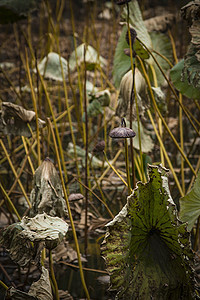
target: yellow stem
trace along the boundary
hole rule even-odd
[[[143,71],[144,76],[148,86],[149,90],[153,103],[154,107],[162,121],[164,125],[170,136],[174,142],[177,148],[187,163],[194,175],[196,176],[195,170],[194,169],[183,151],[177,142],[174,136],[168,126],[159,109],[158,108],[151,86],[149,78],[144,67],[144,65],[142,61],[139,56],[137,58],[139,61]]]
[[[162,139],[159,134],[158,132],[152,116],[150,111],[148,108],[147,112],[149,116],[150,120],[152,124],[157,137],[164,154],[170,169],[172,173],[177,186],[179,190],[181,196],[183,197],[184,195],[183,191],[181,187],[175,172],[172,164],[170,160],[166,150],[165,151],[165,147],[162,141]]]
[[[86,285],[83,272],[81,259],[80,255],[80,251],[78,241],[74,224],[70,207],[66,190],[64,180],[62,174],[62,172],[58,148],[55,136],[51,122],[49,118],[47,118],[47,120],[49,127],[51,131],[52,136],[55,149],[55,151],[57,159],[59,172],[64,194],[68,211],[68,213],[72,229],[77,254],[79,267],[80,269],[80,275],[82,283],[87,299],[90,299],[88,291]]]
[[[21,182],[19,178],[18,177],[17,173],[14,166],[13,165],[9,155],[3,142],[1,138],[0,140],[0,143],[2,147],[8,161],[12,170],[12,171],[16,178],[18,183],[25,198],[30,208],[32,207],[32,206],[25,191]]]

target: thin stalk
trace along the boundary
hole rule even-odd
[[[27,146],[26,141],[24,137],[25,136],[21,136],[25,151],[28,158],[29,163],[33,176],[35,172],[35,171],[31,160]]]
[[[77,237],[75,227],[73,220],[71,211],[69,203],[65,185],[64,180],[62,175],[62,171],[61,166],[59,155],[58,148],[55,136],[53,129],[53,127],[49,118],[47,118],[47,121],[49,125],[49,127],[51,131],[52,136],[55,149],[55,151],[57,159],[59,172],[64,194],[64,198],[65,198],[68,211],[68,213],[72,229],[72,231],[74,239],[77,255],[79,267],[80,269],[80,275],[82,283],[87,299],[91,299],[90,298],[86,285],[83,272],[81,259],[80,255],[80,251]]]
[[[68,180],[67,171],[66,169],[64,157],[63,149],[57,125],[56,120],[51,103],[47,89],[44,81],[43,78],[40,73],[38,68],[38,70],[37,71],[39,75],[41,81],[45,94],[49,107],[52,117],[54,126],[55,128],[56,135],[58,143],[59,150],[60,154],[60,158],[59,159],[61,158],[63,169],[66,183]],[[68,187],[67,188],[68,190]]]
[[[2,185],[0,181],[0,188],[2,191],[5,197],[12,208],[17,217],[20,222],[21,220],[21,218],[17,210],[11,200],[6,191]]]
[[[171,83],[162,69],[160,65],[155,57],[145,44],[137,37],[137,39],[144,47],[150,55],[151,55],[155,62],[161,72],[163,76],[167,82],[170,88],[179,104],[182,108],[188,119],[194,129],[197,133],[199,136],[200,134],[198,130],[192,121],[190,117],[190,115],[193,119],[195,117],[190,114],[189,116],[189,113],[187,109],[181,104],[183,103],[180,103],[179,98],[177,95],[175,90]],[[195,121],[198,123],[198,122],[196,119]]]
[[[53,266],[52,250],[49,250],[49,264],[50,272],[51,276],[55,291],[55,299],[58,300],[60,299],[59,296],[57,281],[56,280],[54,271]]]
[[[130,195],[132,191],[131,186],[130,177],[129,164],[128,149],[128,145],[126,137],[124,140],[125,146],[125,154],[126,170],[127,177],[128,189],[129,195]]]
[[[127,2],[127,14],[128,34],[129,41],[130,55],[131,62],[132,76],[132,84],[130,100],[130,127],[132,130],[132,120],[133,104],[133,100],[135,96],[136,105],[136,109],[138,125],[139,141],[139,145],[141,146],[141,142],[140,131],[140,127],[138,119],[139,117],[137,98],[135,84],[135,65],[133,62],[133,53],[131,35],[130,31],[129,18],[129,5]],[[132,170],[132,179],[133,187],[134,189],[136,184],[135,167],[134,156],[133,143],[133,139],[130,139],[131,158]],[[129,194],[130,192],[130,176],[129,174],[129,179],[127,178],[129,189]],[[128,142],[125,142],[125,148],[127,143]],[[140,146],[140,151],[141,149],[142,148]],[[126,164],[127,166],[127,161]]]
[[[88,178],[89,170],[88,165],[89,167],[88,160],[88,123],[87,104],[87,100],[86,83],[87,75],[86,62],[86,58],[87,44],[85,44],[84,47],[84,104],[85,122],[85,128],[86,132],[85,139],[86,137],[85,144],[85,186],[88,186]],[[88,216],[88,191],[86,188],[85,193],[85,254],[87,253],[88,241],[88,226],[87,222]],[[87,36],[88,34],[88,29],[86,34]]]
[[[182,198],[184,195],[183,191],[181,187],[178,179],[175,172],[172,164],[170,160],[164,145],[162,141],[162,139],[159,134],[158,132],[152,116],[150,111],[148,108],[147,112],[154,129],[155,132],[158,140],[160,144],[160,146],[162,149],[168,164],[170,169],[172,173],[177,186],[181,196]]]
[[[81,119],[83,116],[84,111],[83,106],[83,97],[82,88],[80,72],[78,63],[77,46],[75,34],[75,29],[74,18],[72,6],[72,1],[70,0],[70,5],[71,21],[72,25],[73,37],[75,52],[76,65],[77,69],[78,79],[78,84],[80,96],[80,101],[81,115]],[[82,122],[83,134],[83,141],[85,145],[86,139],[86,131],[84,122]]]
[[[111,211],[107,205],[105,201],[103,201],[100,197],[99,198],[97,194],[93,192],[90,188],[84,185],[83,183],[76,179],[76,181],[78,181],[82,186],[93,194],[100,202],[104,205],[108,212],[112,219],[113,217],[114,219],[114,216]]]
[[[28,78],[30,86],[31,92],[33,103],[35,113],[36,123],[36,132],[37,146],[38,162],[38,166],[40,165],[41,161],[40,141],[40,137],[39,124],[38,117],[37,104],[35,94],[33,87],[32,80],[30,73],[29,65],[28,60],[27,48],[25,48],[26,67]]]
[[[119,173],[114,167],[108,160],[106,153],[103,151],[105,156],[105,158],[107,162],[110,167],[116,174],[127,187],[128,187],[128,186],[127,182],[123,179]]]
[[[4,289],[8,290],[9,289],[7,285],[5,284],[0,280],[0,284]]]
[[[183,119],[182,102],[182,95],[183,94],[179,93],[179,99],[181,106],[179,106],[179,118],[180,136],[180,145],[182,150],[184,151],[184,146],[183,129]],[[177,57],[175,43],[170,30],[168,30],[168,32],[170,39],[172,47],[173,52],[174,60],[176,64],[178,63],[178,59]],[[185,195],[185,185],[184,168],[184,160],[182,156],[181,157],[181,176],[182,188]]]
[[[153,66],[154,65],[150,65],[150,68],[152,72],[153,76],[154,86],[157,87],[158,87],[158,84],[155,70]],[[158,127],[161,138],[163,137],[162,121],[161,120],[159,116],[158,121]],[[165,165],[164,157],[163,152],[161,147],[160,152],[161,162],[164,167]]]
[[[139,61],[143,71],[144,76],[148,86],[149,90],[153,103],[154,107],[162,121],[165,127],[169,134],[176,146],[179,151],[187,163],[191,170],[194,175],[196,176],[195,170],[194,169],[183,151],[177,142],[176,139],[169,128],[166,122],[157,106],[153,92],[151,86],[149,78],[147,74],[143,63],[139,56],[137,58]]]
[[[108,166],[104,172],[103,173],[98,180],[99,184],[101,182],[108,172],[112,166],[109,162],[108,159],[107,160]],[[112,161],[112,164],[114,164],[118,158],[119,156],[122,152],[122,151],[123,150],[119,149],[114,158]],[[96,182],[92,188],[93,191],[97,186]],[[127,187],[127,184],[124,180],[124,183]],[[107,158],[107,156],[105,156],[105,157]],[[105,151],[104,154],[105,155]],[[122,180],[123,182],[123,179]]]
[[[11,168],[13,173],[15,176],[22,192],[30,208],[32,207],[32,206],[25,191],[23,186],[19,178],[18,177],[17,173],[14,166],[13,165],[9,155],[3,142],[1,138],[0,140],[0,144],[3,149],[4,152]]]
[[[56,34],[55,28],[52,17],[51,17],[48,3],[47,2],[47,7],[49,15],[50,22],[53,30],[55,34],[55,36],[59,58],[61,70],[62,75],[63,83],[65,98],[66,109],[67,111],[69,123],[72,140],[74,152],[76,166],[78,177],[81,178],[80,175],[80,171],[79,169],[77,156],[76,149],[76,143],[74,134],[73,129],[71,115],[69,108],[68,99],[68,95],[67,90],[64,73],[63,67],[61,59],[61,55],[60,51],[59,42],[58,38]],[[82,193],[82,188],[80,185],[80,187]]]

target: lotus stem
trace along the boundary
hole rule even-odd
[[[56,280],[54,271],[53,266],[52,250],[50,248],[49,253],[49,266],[52,280],[55,290],[55,299],[58,300],[60,299],[59,296],[57,281]]]
[[[177,186],[181,196],[182,198],[184,195],[184,194],[177,177],[172,164],[170,160],[166,150],[162,141],[162,139],[159,134],[156,128],[156,126],[154,122],[153,118],[149,109],[148,108],[147,112],[149,116],[150,120],[152,124],[157,137],[160,144],[160,148],[161,147],[166,159],[170,169],[172,173]]]
[[[0,280],[0,284],[4,289],[8,290],[9,289],[7,285],[4,283],[2,283],[4,282]]]
[[[1,138],[0,140],[0,144],[3,149],[4,152],[11,168],[13,173],[16,178],[17,181],[24,196],[30,208],[32,207],[32,206],[25,191],[23,186],[19,178],[18,177],[17,173],[14,166],[13,165],[9,155],[3,142]]]
[[[177,148],[187,163],[191,170],[194,175],[196,176],[196,174],[194,169],[183,151],[177,142],[176,139],[169,128],[166,122],[157,106],[153,92],[151,86],[149,78],[147,74],[143,63],[139,56],[137,58],[139,61],[143,71],[144,76],[148,86],[152,101],[154,106],[156,112],[157,111],[159,116],[161,119],[164,125],[170,136],[174,142]]]
[[[107,162],[110,167],[116,174],[127,187],[128,187],[128,186],[127,182],[123,179],[119,173],[110,162],[109,162],[106,154],[105,151],[103,151],[105,156],[105,158]]]
[[[0,187],[5,197],[12,208],[17,217],[20,222],[21,220],[21,218],[17,210],[11,200],[6,191],[2,185],[0,181]]]
[[[84,291],[87,298],[87,299],[91,299],[90,298],[85,281],[83,272],[81,259],[80,255],[80,251],[77,237],[75,227],[73,220],[71,211],[68,199],[67,192],[65,186],[64,180],[62,174],[61,164],[60,162],[58,148],[55,136],[51,122],[49,118],[47,118],[47,123],[48,121],[49,126],[52,136],[56,154],[60,176],[61,181],[64,194],[64,198],[65,198],[68,211],[68,213],[72,229],[72,231],[74,239],[77,255],[79,267],[80,269],[80,275]]]
[[[161,72],[163,76],[167,82],[170,88],[179,104],[182,108],[187,117],[190,122],[192,126],[199,136],[200,136],[200,134],[198,130],[192,121],[189,114],[187,110],[182,104],[181,102],[180,104],[179,97],[177,95],[175,90],[171,83],[165,74],[160,65],[155,57],[145,44],[137,37],[136,37],[138,41],[142,44],[149,54],[151,55],[155,62]],[[193,117],[192,114],[191,117]],[[196,121],[198,122],[197,119]]]

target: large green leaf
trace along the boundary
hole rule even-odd
[[[194,87],[191,85],[190,85],[186,76],[182,77],[182,73],[184,66],[184,60],[182,60],[176,64],[170,71],[170,76],[173,83],[177,90],[187,97],[193,99],[200,99],[200,96],[199,89]]]
[[[128,196],[127,203],[117,216],[107,225],[108,229],[102,247],[102,253],[105,259],[107,269],[111,277],[111,288],[117,291],[116,299],[160,299],[165,300],[172,299],[176,300],[181,299],[187,300],[194,299],[194,291],[193,272],[191,267],[193,255],[189,245],[189,234],[186,230],[186,225],[181,223],[177,218],[177,213],[175,205],[171,197],[169,190],[166,170],[160,166],[149,166],[149,181],[145,184],[138,182],[137,186],[132,195]]]
[[[180,199],[180,218],[183,222],[187,222],[188,224],[188,230],[191,230],[195,222],[200,215],[200,170],[199,172],[193,187],[189,193],[185,196]]]

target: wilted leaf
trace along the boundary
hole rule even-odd
[[[23,235],[23,228],[21,224],[22,223],[15,223],[0,231],[0,244],[4,246],[7,250],[8,251],[11,258],[11,259],[21,266],[24,266],[31,261],[35,260],[35,263],[38,263],[40,259],[40,255],[42,248],[43,250],[44,245],[43,243],[31,245],[30,241],[24,238]]]
[[[27,124],[29,124],[32,130],[35,131],[36,129],[36,123],[35,112],[33,111],[27,110],[20,106],[9,102],[2,102],[2,109],[0,112],[0,133],[4,135],[14,135],[27,136],[27,137],[31,136],[31,133],[29,128]],[[45,121],[42,120],[38,118],[39,126],[39,127],[43,127],[45,125]]]
[[[120,85],[120,96],[122,96],[118,98],[118,103],[116,111],[116,115],[120,117],[125,117],[129,119],[130,115],[130,101],[132,88],[133,80],[132,70],[131,70],[125,74],[122,79]],[[135,86],[137,94],[137,97],[139,112],[140,115],[143,116],[147,106],[146,99],[143,101],[140,96],[139,93],[145,90],[145,81],[142,75],[138,69],[136,67],[135,74]],[[133,99],[133,112],[132,110],[133,119],[136,119],[136,108],[135,99]]]
[[[21,266],[25,266],[28,262],[33,260],[38,263],[39,257],[41,251],[44,246],[47,248],[52,249],[56,247],[62,240],[66,234],[68,230],[68,224],[60,218],[48,216],[47,214],[43,213],[44,214],[39,214],[33,218],[23,217],[22,221],[11,225],[4,229],[1,233],[0,240],[0,244],[4,245],[8,251],[12,259]]]
[[[93,117],[98,116],[98,115],[103,113],[102,107],[100,103],[96,98],[95,100],[94,100],[90,103],[87,105],[87,109],[88,117]],[[83,121],[85,121],[85,114],[83,117]]]
[[[40,279],[36,282],[32,283],[32,284],[28,293],[30,295],[36,297],[36,299],[41,300],[53,300],[50,281],[49,277],[49,273],[47,269],[45,269],[42,265],[42,273]]]
[[[89,69],[94,68],[94,65],[99,65],[102,67],[106,66],[107,62],[106,59],[105,59],[97,53],[97,52],[92,46],[88,45],[87,48],[85,58],[85,60]],[[85,45],[84,43],[77,47],[76,51],[78,59],[78,65],[79,65],[84,62],[84,55],[85,49]],[[71,55],[69,61],[69,66],[72,71],[74,71],[76,67],[76,57],[75,50],[74,50]]]
[[[0,0],[0,23],[3,24],[16,22],[19,20],[26,18],[28,14],[29,13],[38,8],[38,3],[41,1],[31,0]]]
[[[150,18],[144,21],[144,23],[146,27],[149,32],[154,31],[166,32],[169,28],[170,29],[175,22],[176,18],[174,14],[169,13],[165,13],[165,14],[158,16]]]
[[[48,215],[53,216],[63,217],[67,215],[67,209],[63,191],[60,178],[53,164],[48,157],[43,162],[37,169],[34,175],[33,182],[34,186],[31,192],[30,199],[32,206],[30,212],[30,216],[35,216],[36,214],[46,212]]]
[[[195,182],[193,187],[189,193],[180,199],[180,218],[183,222],[187,222],[188,224],[188,230],[191,231],[195,223],[195,222],[200,215],[200,171],[199,171]]]
[[[184,67],[184,60],[182,60],[176,64],[170,71],[170,76],[173,83],[176,89],[182,93],[184,95],[189,98],[194,99],[200,99],[200,95],[199,90],[198,88],[195,88],[191,85],[189,83],[187,78],[182,76],[182,71]]]
[[[182,73],[183,77],[188,79],[189,84],[193,85],[194,87],[199,88],[200,86],[200,30],[199,32],[200,24],[200,2],[198,1],[194,1],[190,2],[181,9],[182,17],[186,19],[188,21],[189,25],[190,26],[189,31],[192,37],[188,50],[184,58],[184,67]]]
[[[63,81],[62,72],[59,55],[58,54],[54,52],[50,52],[47,56],[42,59],[42,60],[38,65],[39,73],[40,71],[41,75],[47,78],[59,81]],[[62,56],[61,58],[62,66],[63,68],[64,78],[66,78],[68,74],[68,63]],[[37,72],[36,69],[32,70],[36,73]]]
[[[196,47],[192,44],[190,44],[189,48],[186,55],[185,54],[184,63],[184,67],[182,73],[183,78],[187,78],[189,84],[199,89],[200,87],[200,59],[198,59],[197,52],[197,47]],[[200,50],[198,50],[198,55],[200,55]],[[200,25],[200,22],[199,23]]]
[[[133,194],[128,197],[127,203],[117,216],[107,225],[108,229],[105,239],[102,245],[102,253],[105,259],[107,269],[111,277],[111,288],[117,292],[117,299],[153,299],[172,300],[182,299],[186,300],[195,298],[194,277],[192,268],[193,256],[192,252],[189,246],[189,234],[186,229],[186,226],[177,219],[177,213],[175,205],[170,195],[166,173],[166,169],[159,166],[149,166],[149,181],[145,184],[138,182]]]
[[[18,290],[13,287],[10,288],[7,292],[6,299],[17,300],[53,300],[53,299],[50,282],[49,277],[49,273],[47,269],[45,269],[42,265],[42,272],[41,276],[39,280],[35,282],[33,282],[28,293]]]

